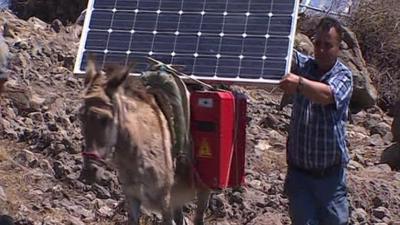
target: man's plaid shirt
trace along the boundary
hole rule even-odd
[[[342,163],[345,164],[349,161],[349,157],[346,145],[346,124],[350,99],[352,91],[352,75],[350,70],[345,66],[341,62],[337,61],[333,68],[321,77],[318,77],[316,71],[317,67],[314,59],[296,52],[295,59],[297,62],[296,68],[293,72],[308,79],[322,82],[330,86],[334,99],[334,103],[329,105],[324,106],[320,104],[311,102],[308,98],[300,94],[295,94],[288,140],[287,158],[289,165],[296,166],[305,169],[322,169]]]

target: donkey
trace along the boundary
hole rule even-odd
[[[164,225],[184,224],[184,217],[182,213],[182,206],[197,197],[197,208],[193,224],[200,225],[204,224],[204,213],[208,206],[209,189],[199,184],[195,185],[191,182],[192,167],[187,165],[183,172],[178,173],[176,169],[176,161],[172,153],[173,140],[166,116],[163,114],[154,97],[141,83],[139,79],[129,76],[130,67],[116,68],[102,72],[97,70],[93,61],[88,61],[85,84],[86,89],[80,115],[85,145],[83,152],[84,162],[82,175],[90,178],[96,174],[93,163],[106,161],[111,158],[111,165],[116,167],[124,195],[128,214],[128,225],[139,225],[140,206],[161,213]]]

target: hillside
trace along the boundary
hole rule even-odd
[[[34,17],[25,21],[8,12],[1,12],[0,21],[7,21],[8,27],[4,34],[12,54],[10,65],[11,77],[5,94],[1,97],[0,150],[0,208],[3,214],[7,214],[13,217],[17,224],[75,224],[121,224],[126,218],[126,213],[120,206],[122,197],[115,171],[105,171],[99,182],[94,185],[87,185],[78,180],[83,160],[80,154],[82,146],[82,138],[77,114],[80,104],[83,88],[82,81],[76,78],[71,72],[77,49],[81,27],[77,24],[66,27],[59,23],[48,24]],[[235,87],[249,96],[249,120],[246,160],[246,185],[241,189],[214,193],[210,201],[207,220],[208,224],[289,224],[287,209],[287,199],[283,194],[283,184],[286,170],[285,157],[285,145],[290,112],[290,105],[283,110],[278,109],[282,92],[251,88]],[[388,165],[379,163],[384,151],[386,158],[393,159],[400,149],[399,144],[392,143],[393,138],[389,128],[394,120],[376,106],[368,110],[362,110],[353,116],[353,123],[348,127],[350,153],[352,160],[349,166],[349,190],[352,213],[352,224],[400,224],[400,172],[391,169]],[[153,215],[143,216],[143,224],[151,224],[157,220]],[[193,207],[189,205],[184,211],[190,218]]]

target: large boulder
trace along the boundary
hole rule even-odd
[[[399,100],[395,106],[395,110],[394,108],[393,112],[394,119],[392,123],[391,129],[393,136],[393,140],[399,142],[400,144],[400,102]]]
[[[351,101],[351,107],[352,111],[358,111],[364,108],[368,108],[376,104],[378,97],[377,91],[373,85],[368,71],[367,66],[362,56],[361,50],[357,40],[355,34],[347,28],[345,28],[344,38],[341,46],[342,50],[340,56],[341,61],[352,71],[353,77],[353,93]]]
[[[56,19],[58,19],[64,23],[64,25],[72,23],[78,18],[82,11],[86,8],[87,4],[87,0],[71,0],[67,1],[53,0],[10,0],[11,5],[10,7],[16,15],[23,19],[27,19],[31,17],[36,17],[44,21],[49,23]]]
[[[295,45],[295,49],[307,55],[314,55],[314,47],[312,42],[308,36],[302,33],[296,33],[294,47]]]
[[[400,145],[399,143],[395,143],[387,148],[383,151],[380,159],[380,163],[388,164],[393,170],[400,170]]]

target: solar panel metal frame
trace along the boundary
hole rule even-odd
[[[195,74],[186,74],[192,78],[212,83],[243,84],[254,85],[258,86],[259,85],[278,84],[280,80],[272,79],[266,79],[261,77],[257,79],[251,78],[241,78],[237,76],[236,78],[218,77],[199,76]],[[89,0],[82,31],[78,52],[74,66],[74,70],[73,73],[80,77],[84,77],[85,71],[80,69],[83,57],[86,42],[89,31],[89,27],[91,20],[94,7],[95,0]],[[286,63],[285,74],[282,74],[282,76],[290,72],[290,68],[292,59],[292,50],[293,50],[296,31],[298,12],[300,5],[300,0],[295,0],[292,16],[292,21],[289,38],[289,43]],[[136,76],[140,76],[142,73],[130,73],[130,75]]]

